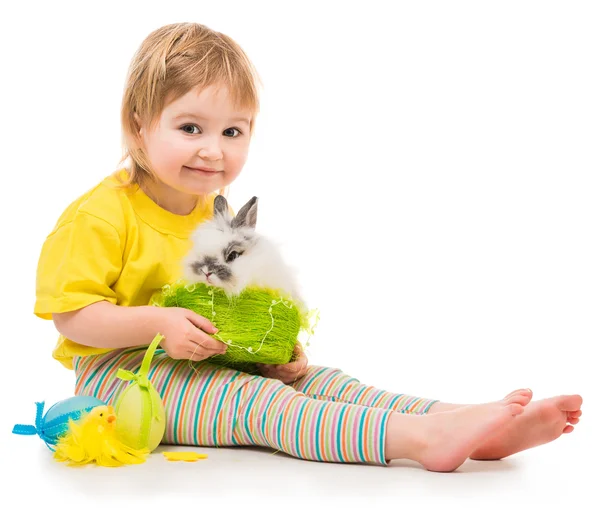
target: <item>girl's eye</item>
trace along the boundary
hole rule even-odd
[[[187,124],[188,125],[184,125],[180,128],[186,133],[191,134],[198,134],[199,132],[199,128],[195,125]],[[197,132],[194,132],[194,130],[198,130]]]
[[[198,126],[190,124],[186,124],[181,127],[181,130],[188,134],[195,135],[200,133],[200,130]],[[223,133],[230,138],[234,138],[238,137],[243,133],[237,128],[234,127],[226,129]],[[233,131],[239,134],[231,133]]]
[[[234,138],[242,134],[242,132],[238,129],[234,127],[233,127],[225,130],[224,133],[228,133],[226,132],[233,130],[237,131],[239,135],[236,136],[234,135],[231,137]]]
[[[242,254],[235,251],[232,251],[228,256],[226,260],[228,262],[230,262],[234,260],[240,256]]]

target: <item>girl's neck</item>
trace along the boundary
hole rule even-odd
[[[145,180],[139,185],[142,190],[152,201],[165,210],[177,215],[188,215],[194,210],[198,201],[198,196],[183,193],[168,186],[160,182],[151,180]]]

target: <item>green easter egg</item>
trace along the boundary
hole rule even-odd
[[[166,426],[164,405],[160,396],[147,377],[152,357],[158,344],[163,339],[162,335],[158,334],[150,345],[144,358],[140,371],[136,374],[120,368],[117,375],[121,379],[134,381],[121,394],[115,406],[115,410],[117,418],[116,429],[119,438],[124,444],[136,449],[147,449],[151,452],[158,447],[162,440]]]
[[[164,406],[161,397],[150,383],[146,389],[137,383],[133,383],[122,393],[115,408],[117,419],[116,426],[117,434],[123,443],[133,448],[138,449],[146,448],[151,452],[160,444],[166,427]]]

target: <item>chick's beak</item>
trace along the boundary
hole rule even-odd
[[[111,415],[107,416],[106,421],[110,424],[114,422],[115,422],[116,418],[117,417],[113,414],[109,414]]]

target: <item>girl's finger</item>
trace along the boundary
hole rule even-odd
[[[202,350],[198,350],[192,351],[194,350],[188,350],[189,355],[188,359],[196,362],[204,360],[208,358],[209,356]]]
[[[281,365],[276,369],[286,371],[291,371],[295,372],[303,370],[307,365],[307,359],[303,357],[304,358],[298,359],[298,360],[291,363],[289,363],[285,365]]]
[[[187,315],[188,320],[194,324],[197,328],[208,333],[212,334],[216,333],[218,329],[206,318],[191,310],[187,310]]]
[[[282,371],[286,372],[287,373],[299,373],[303,369],[302,365],[298,365],[291,367],[282,369]]]
[[[227,345],[207,335],[203,331],[197,330],[193,335],[193,337],[190,341],[202,347],[212,355],[217,354],[221,354],[225,353],[227,349]]]
[[[195,356],[200,355],[202,359],[206,359],[212,356],[219,354],[223,352],[217,352],[206,347],[205,347],[203,343],[198,343],[190,341],[187,349],[189,353]]]

